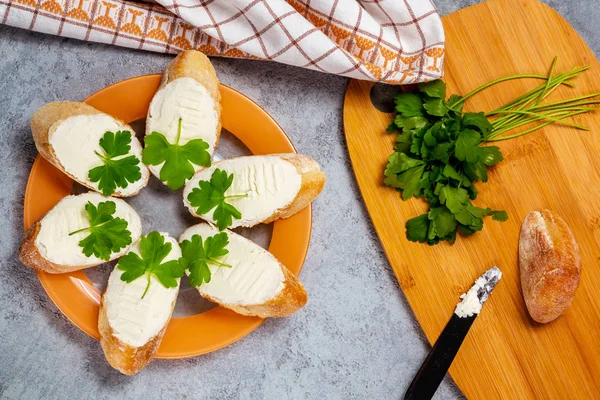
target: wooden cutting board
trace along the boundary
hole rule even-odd
[[[425,212],[426,204],[420,200],[402,201],[398,193],[382,184],[384,167],[395,137],[384,131],[393,116],[375,110],[370,100],[371,82],[351,81],[345,98],[344,123],[349,152],[360,189],[381,242],[409,303],[430,342],[434,342],[450,317],[461,293],[468,289],[479,275],[492,266],[499,265],[504,275],[467,337],[449,373],[469,399],[591,399],[600,397],[600,188],[600,113],[575,118],[592,129],[587,133],[562,126],[553,126],[521,138],[499,144],[505,158],[490,174],[489,183],[477,185],[480,193],[475,205],[508,210],[510,220],[501,223],[486,219],[483,231],[469,238],[459,237],[455,245],[441,244],[433,247],[407,241],[404,227],[406,220]],[[592,65],[591,69],[576,80],[577,88],[555,92],[550,99],[600,91],[600,65],[584,42],[566,21],[549,7],[534,0],[490,0],[443,17],[447,37],[445,77],[449,93],[464,94],[489,80],[517,73],[546,74],[554,56],[558,55],[557,73],[577,65]],[[520,290],[517,250],[521,221],[530,211],[548,208],[560,213],[571,227],[580,245],[583,259],[583,275],[574,303],[561,318],[547,325],[536,324],[529,318]],[[466,102],[466,111],[489,111],[538,85],[540,81],[525,80],[503,83]]]

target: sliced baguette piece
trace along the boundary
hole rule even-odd
[[[135,132],[129,125],[82,102],[71,102],[66,101],[47,104],[35,112],[31,121],[31,128],[35,144],[38,151],[43,157],[74,180],[91,189],[100,192],[97,182],[92,182],[87,175],[92,168],[103,165],[103,161],[95,152],[103,153],[99,143],[105,132],[110,131],[114,133],[125,130],[132,133],[129,153],[119,158],[133,155],[140,160],[139,165],[141,175],[140,179],[134,182],[129,182],[125,188],[117,187],[111,195],[118,197],[128,197],[136,195],[141,189],[147,185],[150,174],[147,168],[142,162],[142,146],[135,136]]]
[[[211,272],[210,282],[201,284],[197,289],[201,296],[224,307],[243,315],[258,316],[263,318],[287,316],[297,311],[307,303],[307,294],[300,280],[282,264],[270,253],[251,241],[229,230],[225,230],[228,236],[229,244],[226,248],[230,252],[218,261],[231,265],[231,268],[223,267],[210,263],[208,265]],[[206,223],[200,223],[187,229],[180,237],[180,244],[187,240],[190,241],[194,235],[199,235],[204,242],[207,238],[219,233],[218,229]]]
[[[150,276],[149,287],[147,275],[143,275],[129,283],[120,279],[123,272],[116,265],[109,278],[107,288],[101,299],[98,325],[100,334],[100,342],[107,360],[112,367],[127,375],[134,375],[149,363],[154,357],[160,345],[173,311],[179,290],[179,278],[177,287],[170,288],[164,287],[154,275]],[[162,263],[180,259],[181,253],[178,242],[166,233],[158,232],[172,247],[167,256],[163,259]],[[129,250],[141,256],[140,240]]]
[[[194,50],[187,50],[182,52],[169,64],[164,73],[158,90],[151,101],[146,120],[146,135],[156,132],[163,134],[169,143],[174,144],[178,141],[178,124],[181,117],[182,127],[178,145],[184,145],[192,139],[201,139],[209,145],[207,150],[211,158],[218,143],[221,131],[221,99],[218,79],[210,60],[201,52]],[[149,165],[149,170],[160,180],[160,172],[164,163],[157,165]],[[193,164],[195,171],[204,167]]]
[[[224,170],[229,174],[233,174],[233,181],[224,196],[241,195],[247,196],[227,199],[227,203],[233,205],[241,214],[241,219],[233,219],[233,224],[228,228],[245,227],[251,227],[261,223],[269,223],[281,218],[287,218],[299,212],[309,205],[321,192],[325,183],[325,175],[314,160],[307,156],[290,153],[256,156],[240,157],[216,162],[210,167],[197,172],[194,176],[186,185],[184,191],[184,204],[194,216],[201,218],[211,223],[215,223],[213,216],[215,208],[203,215],[199,215],[196,208],[191,204],[188,197],[193,190],[199,187],[199,181],[210,181],[211,176],[216,169]]]
[[[89,192],[75,196],[71,195],[64,198],[53,208],[32,225],[26,233],[19,250],[19,257],[24,264],[32,268],[54,274],[76,271],[108,262],[93,255],[87,258],[78,243],[90,234],[83,231],[72,235],[68,233],[91,226],[84,206],[89,202],[97,206],[99,202],[113,201],[117,207],[114,216],[125,219],[128,223],[127,230],[131,231],[132,244],[140,238],[142,229],[140,217],[132,207],[121,199],[106,196],[93,192]],[[118,258],[127,252],[131,246],[127,246],[116,253],[112,253],[109,261]]]
[[[531,212],[525,219],[522,225],[519,242],[519,261],[522,293],[531,318],[540,323],[548,323],[562,315],[572,302],[579,283],[581,272],[581,257],[578,245],[571,230],[562,218],[552,211],[544,210]]]

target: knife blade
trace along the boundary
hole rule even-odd
[[[456,307],[454,313],[434,345],[409,387],[404,397],[405,400],[422,400],[431,399],[445,376],[468,332],[476,318],[479,314],[483,305],[502,276],[501,272],[497,267],[493,267],[480,276],[469,290],[461,296],[461,300]]]

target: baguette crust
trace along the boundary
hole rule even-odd
[[[293,164],[301,175],[301,187],[293,201],[286,206],[276,211],[271,218],[261,222],[267,224],[276,220],[288,218],[296,214],[305,208],[320,194],[324,187],[326,179],[325,174],[321,171],[319,166],[315,160],[308,156],[292,153],[286,154],[274,154]]]
[[[221,98],[218,78],[213,66],[208,58],[201,52],[194,50],[186,50],[177,55],[173,61],[168,65],[163,75],[158,91],[162,90],[168,83],[180,78],[192,78],[205,87],[215,102],[218,123],[217,128],[216,139],[214,149],[218,146],[222,127],[221,122]],[[148,124],[146,130],[148,134]]]
[[[168,325],[168,321],[158,334],[153,337],[144,345],[140,347],[134,347],[121,341],[115,336],[112,328],[109,322],[103,294],[100,305],[98,326],[100,334],[100,343],[105,354],[107,360],[111,366],[126,375],[134,375],[147,365],[154,357],[159,347]],[[171,315],[176,304],[173,300],[171,307]]]
[[[43,271],[53,274],[57,274],[75,271],[87,267],[66,266],[53,263],[45,259],[41,254],[35,243],[36,239],[41,227],[41,220],[46,216],[44,215],[33,224],[27,231],[19,249],[19,258],[23,264],[36,270]]]
[[[47,104],[42,107],[35,112],[30,123],[33,137],[37,150],[44,158],[61,171],[75,181],[95,191],[101,192],[89,183],[80,180],[65,170],[63,166],[57,158],[51,144],[49,142],[50,138],[61,122],[70,117],[81,115],[85,115],[106,114],[85,103],[81,102],[60,101]],[[141,189],[147,185],[150,174],[146,174],[145,183],[135,192],[125,196],[121,194],[120,188],[116,188],[112,196],[117,197],[130,197],[138,194]],[[122,121],[112,117],[125,126],[130,132],[134,133],[133,129]],[[145,168],[147,167],[140,162],[140,168]]]
[[[525,219],[522,225],[519,242],[519,260],[521,283],[523,294],[529,313],[534,320],[540,323],[548,323],[562,315],[572,302],[579,283],[581,271],[581,257],[578,245],[571,230],[562,218],[549,210],[531,212]]]
[[[304,306],[307,302],[307,294],[305,289],[300,280],[287,269],[284,265],[280,263],[281,269],[284,275],[284,287],[275,297],[261,304],[245,305],[220,303],[216,298],[200,293],[203,297],[221,306],[232,310],[239,314],[249,316],[257,316],[263,318],[289,316]]]

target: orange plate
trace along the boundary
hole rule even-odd
[[[222,348],[240,339],[255,329],[264,321],[260,318],[242,316],[222,307],[217,307],[204,313],[184,318],[174,318],[170,321],[156,358],[179,358],[199,355]],[[241,140],[253,154],[287,153],[296,152],[291,142],[279,125],[266,112],[250,99],[227,86],[221,85],[223,127]],[[75,325],[94,338],[100,338],[97,326],[100,294],[81,270],[76,272],[56,275],[38,271],[38,277],[49,296],[57,306]],[[145,117],[151,100],[160,83],[161,75],[147,75],[126,80],[110,86],[90,96],[85,102],[96,108],[128,123]],[[71,191],[73,181],[38,155],[33,165],[26,190],[24,206],[24,224],[26,230]],[[311,229],[311,206],[290,218],[274,222],[269,251],[293,273],[298,274],[302,267],[308,247]]]

